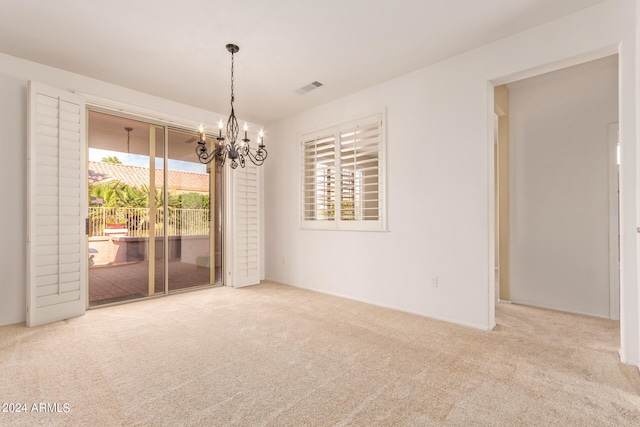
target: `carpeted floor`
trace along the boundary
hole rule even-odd
[[[214,288],[90,311],[85,316],[32,329],[19,325],[0,328],[0,400],[3,410],[27,409],[20,413],[0,412],[0,425],[62,425],[271,426],[473,426],[640,426],[640,376],[637,368],[620,364],[617,353],[619,334],[617,322],[514,305],[497,305],[497,329],[485,332],[357,302],[272,283],[242,289]]]

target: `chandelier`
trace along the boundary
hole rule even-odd
[[[227,157],[231,160],[230,164],[233,170],[239,165],[244,168],[245,166],[245,157],[250,159],[256,165],[261,167],[268,154],[264,144],[264,135],[261,129],[257,141],[257,149],[252,151],[250,145],[250,141],[247,137],[248,125],[244,122],[244,138],[237,142],[239,127],[234,110],[234,54],[239,51],[239,47],[234,44],[227,44],[226,48],[231,54],[231,113],[227,121],[226,128],[226,136],[222,134],[223,123],[222,118],[218,124],[219,131],[218,136],[214,139],[218,142],[212,148],[210,152],[206,145],[206,137],[202,125],[199,130],[200,139],[196,148],[196,153],[201,163],[209,163],[216,157],[220,166],[223,167]]]

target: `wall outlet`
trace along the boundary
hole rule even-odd
[[[437,288],[439,284],[439,280],[438,276],[433,276],[432,279],[432,286],[433,288]]]

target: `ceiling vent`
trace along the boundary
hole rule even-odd
[[[323,84],[317,81],[315,81],[303,87],[296,90],[295,92],[302,95],[307,93],[323,85]]]

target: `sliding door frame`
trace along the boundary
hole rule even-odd
[[[86,307],[89,309],[121,304],[125,302],[138,301],[170,295],[169,282],[169,237],[167,233],[168,227],[168,199],[169,195],[168,176],[169,130],[191,133],[191,125],[177,120],[163,120],[144,113],[128,112],[126,108],[105,105],[101,102],[87,100],[85,110],[86,117],[92,112],[110,115],[116,117],[144,122],[150,126],[150,139],[154,128],[160,127],[164,128],[163,163],[163,203],[162,208],[164,212],[163,219],[163,255],[162,259],[163,265],[163,293],[152,295],[153,285],[153,279],[155,258],[150,257],[149,278],[149,296],[105,304],[93,307],[89,306],[89,277],[88,264],[85,271],[86,279]],[[215,284],[215,238],[212,238],[212,233],[216,234],[214,214],[215,197],[211,197],[213,188],[213,195],[215,195],[215,170],[211,170],[209,183],[210,187],[209,254],[210,281],[209,285],[196,286],[179,290],[170,291],[173,293],[199,289],[203,286],[208,286],[212,287],[226,284],[227,259],[226,246],[227,242],[225,236],[229,234],[228,212],[223,209],[223,226],[222,269],[221,284]],[[227,196],[228,168],[224,168],[221,175],[225,178],[221,187],[223,192],[222,199],[226,202]],[[85,129],[86,138],[85,143],[85,158],[88,159],[89,143],[88,139],[89,131],[89,120],[86,120]],[[150,167],[155,164],[155,144],[149,154],[150,160]],[[151,235],[150,237],[149,247],[155,247]],[[148,188],[155,192],[155,183]],[[85,243],[88,251],[88,239]],[[216,168],[212,161],[211,167]],[[85,174],[87,160],[85,160]],[[193,134],[198,135],[194,130]]]

